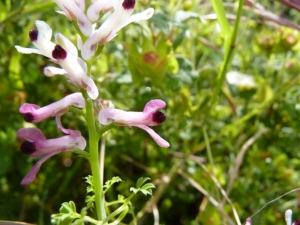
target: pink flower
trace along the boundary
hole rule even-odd
[[[138,127],[144,130],[150,134],[150,135],[159,146],[167,148],[170,146],[168,142],[163,139],[154,131],[147,126],[155,126],[165,121],[166,117],[164,113],[158,111],[166,106],[165,102],[161,100],[150,100],[145,106],[143,112],[129,112],[117,109],[111,108],[107,108],[102,110],[98,115],[98,119],[101,124],[107,125],[113,121],[118,125],[129,126],[129,127],[134,126]]]
[[[30,156],[36,157],[37,156],[43,156],[31,169],[28,173],[23,179],[21,183],[22,185],[26,185],[32,182],[35,178],[40,169],[41,165],[48,159],[54,155],[64,151],[71,151],[77,149],[84,150],[86,146],[86,141],[81,135],[79,131],[73,131],[68,135],[59,138],[51,139],[46,139],[42,131],[36,128],[22,128],[17,131],[18,137],[26,140],[21,144],[20,148],[22,152]]]
[[[64,114],[68,111],[68,107],[70,106],[74,106],[80,108],[84,108],[85,106],[85,101],[81,93],[75,93],[65,97],[60,100],[49,105],[41,108],[38,106],[34,104],[25,103],[21,105],[20,110],[19,110],[21,114],[24,114],[24,117],[25,121],[33,123],[37,123],[50,117],[59,116],[63,115]]]
[[[94,55],[98,45],[103,45],[113,39],[117,34],[117,32],[130,23],[145,20],[151,18],[154,12],[154,8],[149,8],[142,12],[131,16],[134,9],[135,4],[135,0],[114,0],[108,1],[102,0],[98,0],[93,3],[89,8],[87,13],[90,20],[94,21],[98,20],[100,10],[101,11],[106,11],[114,9],[114,11],[105,22],[101,25],[99,29],[95,31],[92,35],[83,45],[81,49],[81,54],[84,59],[87,60],[91,58]]]

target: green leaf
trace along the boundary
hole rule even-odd
[[[152,189],[156,187],[151,183],[144,184],[146,181],[151,180],[151,179],[147,177],[145,178],[142,177],[138,179],[136,186],[136,188],[131,187],[130,190],[130,192],[133,192],[135,194],[140,191],[141,192],[145,195],[147,196],[148,195],[152,195]]]
[[[93,192],[94,193],[93,178],[90,174],[89,176],[85,177],[86,181],[84,181],[90,185],[88,186],[87,187],[86,192],[88,193]]]
[[[111,180],[106,181],[104,187],[103,185],[104,191],[105,192],[107,192],[110,187],[114,184],[122,181],[121,178],[116,176],[117,177],[113,177]]]
[[[93,196],[86,196],[85,203],[87,203],[87,208],[91,210],[94,208],[95,196],[96,195],[91,195]]]
[[[82,216],[76,212],[76,207],[74,202],[72,201],[68,202],[63,203],[59,211],[61,212],[57,214],[53,214],[51,217],[51,221],[53,224],[62,225],[70,225],[75,219],[79,219],[83,217]],[[82,223],[80,224],[83,224],[83,220]]]
[[[145,177],[140,177],[142,178],[139,178],[136,184],[136,188],[138,189],[148,180],[152,180],[148,177],[144,178]]]

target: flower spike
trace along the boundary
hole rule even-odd
[[[150,134],[150,135],[159,146],[167,148],[170,146],[168,142],[163,139],[154,131],[147,126],[155,126],[165,121],[166,117],[164,113],[158,111],[166,106],[165,102],[161,100],[150,100],[145,106],[143,112],[127,112],[122,110],[111,108],[107,108],[102,110],[98,115],[98,119],[101,124],[107,125],[113,121],[117,124],[132,127],[130,126],[135,126],[140,128],[144,130]]]
[[[84,150],[86,146],[86,141],[81,135],[79,131],[70,132],[70,134],[59,138],[53,139],[46,139],[42,131],[36,128],[22,128],[17,131],[18,137],[27,140],[21,144],[20,148],[22,152],[30,156],[43,156],[32,168],[28,173],[23,179],[21,183],[22,185],[26,185],[30,183],[35,179],[38,172],[42,164],[49,158],[61,152],[66,151],[70,151],[76,149]]]
[[[135,4],[135,0],[124,0],[123,2],[119,0],[112,0],[111,4],[114,11],[106,21],[101,25],[99,29],[95,31],[92,35],[84,44],[81,49],[82,57],[86,60],[92,58],[96,51],[98,45],[104,45],[114,38],[117,34],[120,29],[132,22],[138,22],[136,21],[146,20],[152,17],[154,10],[152,7],[140,13],[136,14],[132,16],[131,15],[134,9]],[[88,10],[89,16],[92,20],[98,19],[98,15],[100,10],[106,10],[111,9],[107,2],[99,6],[100,3],[96,2],[89,7],[92,8]]]
[[[69,106],[74,106],[80,108],[84,108],[85,106],[85,101],[81,93],[78,92],[67,96],[58,101],[51,104],[47,106],[41,108],[38,106],[34,104],[25,103],[21,105],[20,109],[20,113],[25,115],[24,116],[25,121],[33,123],[37,123],[50,117],[55,116],[60,116],[67,112]]]

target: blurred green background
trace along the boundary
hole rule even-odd
[[[149,176],[157,187],[152,198],[139,195],[132,200],[135,215],[142,210],[143,217],[139,219],[139,224],[154,224],[153,210],[143,208],[151,201],[159,213],[159,224],[173,225],[180,224],[236,224],[232,208],[212,178],[213,176],[227,193],[242,222],[268,202],[291,190],[299,187],[300,149],[300,124],[299,120],[300,100],[299,65],[300,53],[299,30],[300,20],[299,11],[276,1],[261,0],[259,4],[250,6],[252,1],[245,2],[233,59],[228,71],[235,71],[239,78],[225,80],[215,104],[209,104],[215,90],[218,72],[223,61],[224,43],[210,0],[161,1],[139,0],[135,9],[136,13],[150,7],[155,7],[155,14],[149,21],[127,26],[105,47],[102,55],[94,65],[92,73],[100,92],[100,98],[111,100],[118,109],[141,111],[149,100],[158,98],[167,102],[166,121],[153,129],[172,145],[169,149],[160,148],[147,133],[137,128],[117,127],[109,132],[106,138],[105,180],[118,176],[124,181],[108,193],[106,201],[114,201],[118,194],[129,195],[129,189],[139,177]],[[35,20],[44,20],[50,25],[54,33],[60,32],[76,43],[76,33],[70,21],[55,12],[58,8],[53,1],[30,0],[0,0],[0,7],[0,219],[25,221],[41,225],[50,223],[50,214],[57,213],[62,202],[73,200],[78,209],[84,207],[86,183],[83,178],[90,174],[90,169],[87,161],[69,152],[57,155],[44,163],[36,180],[28,186],[21,186],[20,182],[37,159],[22,154],[19,150],[20,141],[16,136],[16,130],[28,126],[18,112],[20,105],[25,102],[32,103],[42,106],[49,104],[77,90],[61,76],[49,78],[43,75],[43,67],[52,64],[45,57],[37,55],[23,55],[17,52],[13,45],[32,46],[27,33],[35,27]],[[300,192],[294,192],[269,205],[253,217],[253,224],[284,224],[284,212],[290,207],[294,212],[294,218],[300,218],[299,202]],[[85,122],[78,116],[68,112],[62,119],[66,128],[79,129],[86,136]],[[54,119],[49,119],[35,125],[44,131],[47,138],[54,138],[62,135],[56,126]],[[230,24],[234,24],[237,5],[235,1],[223,1]],[[209,202],[210,197],[214,198],[233,223],[222,215],[216,207]],[[244,83],[240,84],[242,74],[249,75]],[[128,223],[133,219],[130,213],[123,222]],[[199,187],[203,188],[208,194],[199,191]]]

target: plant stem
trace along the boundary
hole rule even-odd
[[[96,209],[97,215],[98,220],[102,220],[107,217],[106,216],[104,201],[103,186],[103,177],[101,176],[102,172],[100,171],[99,156],[99,136],[96,129],[95,124],[95,120],[92,100],[89,98],[85,92],[83,92],[83,96],[85,97],[86,101],[86,119],[88,128],[89,136],[89,145],[90,157],[89,159],[91,166],[95,196]]]
[[[241,16],[242,12],[242,7],[244,3],[244,0],[239,0],[239,4],[237,14],[236,20],[234,28],[232,33],[231,31],[228,20],[227,20],[225,11],[221,0],[211,0],[215,12],[216,12],[218,19],[218,21],[221,27],[222,33],[225,39],[224,44],[225,50],[225,54],[223,63],[218,75],[218,79],[216,87],[210,102],[209,109],[208,111],[210,111],[216,101],[222,86],[223,82],[224,81],[227,69],[230,65],[234,54],[235,45],[239,26]]]

